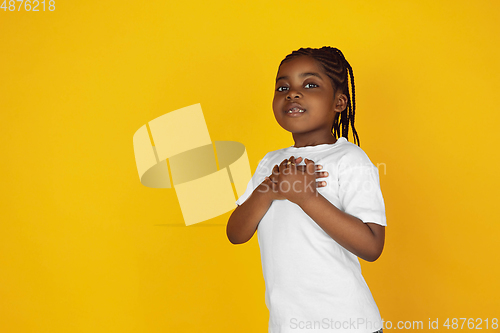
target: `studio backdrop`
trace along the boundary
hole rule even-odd
[[[362,147],[378,169],[387,212],[386,244],[382,256],[373,263],[361,261],[363,272],[385,322],[384,333],[396,329],[451,331],[475,329],[496,330],[500,316],[498,203],[500,72],[500,6],[497,1],[268,1],[20,1],[4,0],[0,9],[0,141],[2,181],[0,203],[0,332],[122,332],[267,332],[268,312],[265,305],[261,260],[256,236],[243,245],[231,245],[224,230],[236,200],[265,153],[293,145],[292,137],[275,122],[271,107],[278,64],[288,53],[301,47],[331,46],[340,48],[353,67],[356,86],[356,126]],[[192,105],[197,111],[192,114],[172,114]],[[169,125],[168,138],[159,135]],[[185,175],[178,169],[193,166]]]

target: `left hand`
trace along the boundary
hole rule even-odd
[[[292,156],[288,159],[283,160],[277,168],[278,171],[272,179],[275,182],[277,190],[281,196],[299,205],[304,202],[317,195],[318,195],[316,178],[324,177],[328,174],[324,172],[316,172],[316,168],[315,164],[312,160],[306,159],[303,161],[307,164],[304,166],[297,166],[296,163],[300,163],[302,159],[300,157],[296,159]]]

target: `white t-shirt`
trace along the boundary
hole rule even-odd
[[[328,235],[297,205],[287,200],[275,200],[260,222],[257,231],[266,290],[265,301],[270,313],[269,326],[269,333],[308,332],[361,332],[372,333],[382,327],[381,319],[377,306],[363,277],[357,256],[346,250]],[[333,144],[324,144],[299,148],[290,147],[268,153],[261,161],[247,187],[246,191],[236,202],[239,206],[248,198],[265,177],[270,175],[274,166],[290,156],[307,158],[323,166],[323,170],[328,172],[330,176],[318,179],[327,181],[327,186],[318,188],[318,192],[339,209],[364,221],[386,226],[385,207],[379,184],[378,170],[371,162],[362,149],[341,137]]]

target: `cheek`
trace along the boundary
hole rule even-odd
[[[281,121],[282,117],[280,113],[274,110],[273,109],[273,113],[276,120],[280,125],[281,123]]]
[[[279,102],[273,101],[273,113],[275,118],[278,123],[278,124],[282,125],[283,115],[281,111],[282,107],[281,107]]]
[[[276,110],[277,108],[278,100],[275,95],[273,98],[272,104],[273,110]]]
[[[273,98],[273,102],[272,105],[273,111],[275,115],[275,116],[279,114],[279,110],[280,111],[282,107],[280,102],[279,102],[277,98]]]

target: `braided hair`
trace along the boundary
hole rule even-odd
[[[355,114],[355,89],[353,72],[352,68],[339,49],[325,46],[319,49],[313,48],[301,48],[289,54],[281,61],[280,66],[285,62],[300,56],[309,56],[316,60],[323,68],[327,76],[331,79],[334,90],[340,89],[347,97],[347,106],[345,110],[336,114],[332,127],[333,134],[335,138],[339,138],[342,131],[342,137],[348,138],[349,130],[349,126],[352,128],[354,143],[360,146],[358,134],[354,126]],[[349,77],[351,85],[352,95],[349,92]]]

